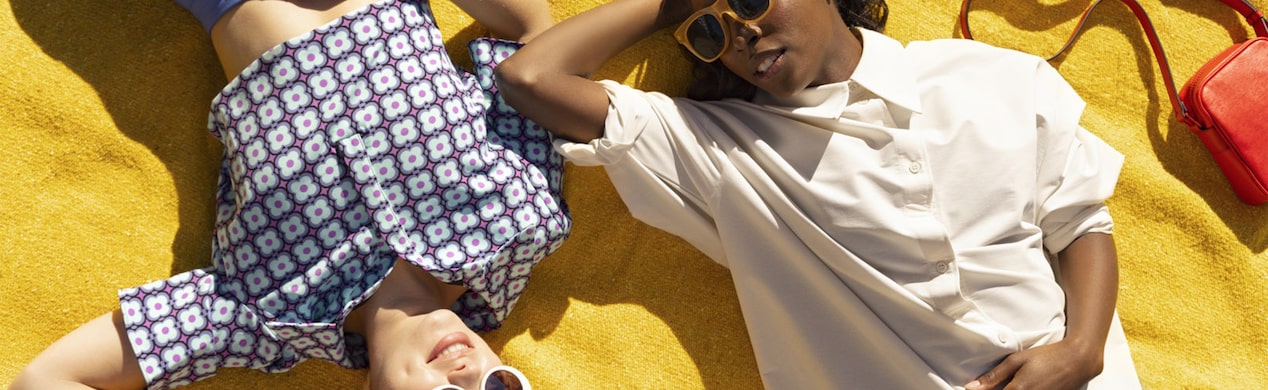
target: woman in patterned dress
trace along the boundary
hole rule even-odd
[[[484,373],[502,362],[475,332],[498,327],[526,285],[531,267],[556,249],[569,232],[570,220],[560,195],[563,160],[551,151],[549,135],[503,103],[492,83],[492,67],[520,47],[518,42],[479,38],[470,44],[474,74],[457,68],[451,62],[427,1],[400,0],[179,2],[197,16],[209,33],[230,83],[212,101],[208,128],[224,145],[211,266],[119,292],[120,308],[97,318],[58,340],[28,365],[11,388],[174,388],[211,376],[219,367],[245,367],[280,373],[309,358],[324,359],[352,369],[369,368],[367,383],[371,388],[434,387],[448,383],[474,389]],[[458,5],[500,37],[525,42],[554,23],[545,1],[455,0]]]

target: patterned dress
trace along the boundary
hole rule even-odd
[[[368,366],[364,338],[344,331],[343,322],[349,312],[373,293],[399,257],[444,281],[470,289],[452,308],[475,331],[499,327],[525,287],[532,267],[561,244],[572,225],[561,196],[562,160],[552,149],[548,133],[504,104],[493,85],[492,67],[519,47],[516,43],[480,38],[469,45],[475,69],[474,75],[453,66],[427,3],[390,0],[370,5],[284,43],[261,56],[225,87],[212,103],[209,128],[225,147],[219,190],[212,265],[118,293],[128,336],[150,388],[178,387],[212,375],[219,367],[247,367],[279,373],[308,358],[324,359],[352,369]]]

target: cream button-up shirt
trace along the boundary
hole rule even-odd
[[[700,102],[637,90],[603,80],[611,102],[603,137],[586,144],[557,142],[557,149],[577,165],[603,165],[634,217],[679,236],[730,269],[764,383],[770,389],[906,389],[959,388],[1016,351],[1061,340],[1065,332],[1064,295],[1050,261],[1074,239],[1088,232],[1111,233],[1112,220],[1103,202],[1113,191],[1124,157],[1078,124],[1085,103],[1042,59],[965,40],[920,41],[906,46],[879,33],[860,29],[864,44],[861,62],[849,81],[810,88],[786,100],[761,93],[750,101]],[[1105,371],[1091,386],[1119,389],[1140,387],[1117,318],[1112,326]]]

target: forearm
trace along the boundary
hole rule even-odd
[[[616,0],[599,6],[567,19],[543,33],[539,38],[516,54],[515,62],[525,62],[537,64],[536,69],[552,69],[560,73],[576,76],[587,77],[598,70],[612,57],[646,37],[660,28],[658,22],[661,0]]]
[[[526,42],[534,38],[552,26],[554,22],[549,5],[546,0],[452,0],[454,4],[461,8],[489,30],[494,36],[505,39]]]
[[[1098,233],[1090,233],[1077,238],[1058,255],[1059,268],[1066,297],[1067,328],[1064,341],[1036,347],[1011,354],[1000,363],[965,386],[969,390],[992,389],[1004,387],[1070,389],[1079,388],[1101,373],[1104,367],[1104,349],[1115,306],[1118,276],[1116,252],[1112,236]]]
[[[117,309],[88,322],[64,336],[38,355],[16,378],[9,388],[13,390],[32,389],[136,389],[144,387],[146,382],[129,340],[121,311]]]
[[[582,13],[559,23],[536,38],[496,68],[500,91],[509,104],[528,117],[558,136],[576,141],[585,142],[601,136],[609,102],[603,88],[588,78],[609,59],[659,29],[661,0],[617,0]]]
[[[1079,346],[1089,357],[1100,363],[1115,307],[1118,285],[1118,272],[1117,257],[1113,237],[1107,234],[1089,233],[1078,238],[1059,254],[1062,283],[1067,299],[1067,325],[1066,340]]]

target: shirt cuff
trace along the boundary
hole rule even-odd
[[[1045,232],[1044,246],[1050,253],[1057,254],[1079,237],[1089,233],[1112,233],[1113,221],[1104,202],[1113,194],[1125,157],[1102,140],[1080,127],[1076,132],[1075,140],[1068,155],[1061,183],[1057,191],[1040,206],[1044,210],[1041,226]]]
[[[1096,233],[1113,234],[1113,221],[1107,206],[1102,204],[1084,209],[1069,223],[1060,226],[1057,230],[1047,233],[1043,243],[1049,253],[1056,254],[1062,251],[1077,238],[1090,233]]]

